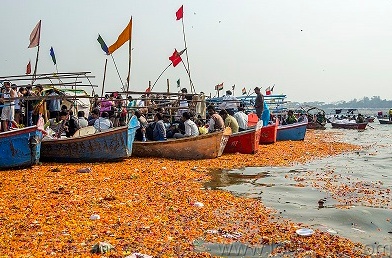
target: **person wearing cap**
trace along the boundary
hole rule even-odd
[[[260,121],[261,118],[262,120],[262,115],[264,108],[264,97],[261,92],[259,87],[255,87],[254,90],[257,96],[256,97],[254,106],[255,108],[256,113]]]
[[[230,115],[234,115],[234,113],[237,109],[239,105],[239,100],[235,97],[233,96],[231,91],[227,89],[226,94],[226,95],[222,97],[222,102],[219,106],[220,109],[225,109]]]
[[[9,100],[10,98],[14,98],[18,97],[17,92],[11,88],[11,85],[9,81],[3,82],[4,88],[2,91],[2,98],[0,99],[4,104],[1,115],[1,127],[4,132],[8,131],[10,127],[8,123],[10,122],[16,124],[15,120],[14,122],[14,118],[15,110],[14,101]]]

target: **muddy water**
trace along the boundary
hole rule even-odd
[[[392,187],[392,125],[380,125],[377,120],[368,129],[364,131],[337,129],[327,128],[327,131],[335,131],[341,134],[344,141],[359,144],[367,147],[358,152],[344,154],[290,167],[251,167],[239,170],[212,172],[213,179],[205,186],[214,189],[222,189],[238,195],[259,199],[266,206],[276,209],[279,216],[303,223],[312,228],[330,232],[364,244],[372,248],[384,248],[385,252],[390,252],[392,245],[392,195],[389,191]]]

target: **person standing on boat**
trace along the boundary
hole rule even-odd
[[[268,106],[266,102],[264,100],[263,105],[264,103],[264,108],[262,114],[263,126],[267,126],[270,120],[270,111]]]
[[[154,117],[155,125],[153,131],[153,140],[156,141],[163,141],[167,140],[166,135],[166,129],[163,120],[163,115],[160,113],[156,113]]]
[[[8,126],[8,122],[10,122],[15,123],[14,118],[15,110],[14,101],[8,100],[11,98],[15,98],[18,96],[16,91],[14,91],[11,87],[11,83],[7,81],[3,83],[4,87],[3,91],[2,92],[2,99],[0,99],[4,104],[1,115],[1,122],[2,126],[1,127],[4,132],[8,131],[10,127]]]
[[[239,108],[238,106],[238,112],[235,113],[233,117],[235,118],[239,126],[239,131],[243,131],[247,129],[248,125],[248,117],[244,112],[244,108],[240,106]]]
[[[208,133],[212,133],[212,132],[224,130],[224,121],[222,117],[217,113],[214,107],[215,106],[210,105],[207,107],[207,111],[210,118],[208,124]]]
[[[226,94],[226,95],[222,97],[222,102],[219,106],[219,108],[223,110],[224,109],[232,116],[237,109],[239,105],[239,100],[235,97],[233,96],[231,91],[227,89]]]
[[[49,93],[48,96],[50,97],[54,97],[53,99],[48,100],[47,107],[48,105],[49,113],[49,118],[57,118],[59,115],[61,108],[61,101],[59,98],[55,98],[59,95],[52,89],[50,89],[48,93]]]
[[[254,106],[255,108],[256,113],[260,121],[262,119],[262,115],[264,108],[264,97],[261,92],[259,87],[255,87],[254,90],[257,96],[256,97]]]
[[[389,121],[392,121],[392,107],[389,111]]]
[[[230,127],[232,131],[232,133],[238,133],[239,129],[239,126],[237,120],[232,116],[225,110],[224,109],[220,111],[219,114],[221,116],[225,123],[225,127]]]

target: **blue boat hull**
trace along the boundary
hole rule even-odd
[[[282,125],[278,126],[277,133],[277,141],[281,141],[290,140],[295,141],[304,140],[306,132],[306,130],[308,122],[306,120],[305,122],[301,122],[287,125]]]
[[[119,127],[110,130],[89,135],[72,138],[44,140],[42,143],[41,157],[41,161],[66,163],[67,162],[94,162],[120,160],[131,156],[133,142],[136,130],[138,126],[136,117],[132,117],[128,126]]]
[[[35,126],[14,130],[2,133],[0,133],[0,170],[25,167],[27,167],[35,164],[39,161],[40,155],[41,142],[42,136],[42,132],[38,130],[36,126]]]

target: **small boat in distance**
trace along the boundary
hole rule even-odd
[[[350,129],[364,130],[366,127],[368,123],[368,122],[357,123],[355,122],[348,123],[340,122],[339,120],[335,120],[335,122],[331,122],[332,126],[332,128]]]
[[[262,121],[258,121],[258,122],[255,127],[230,135],[230,136],[227,143],[225,148],[224,149],[224,153],[233,153],[252,154],[257,153],[258,149],[261,132],[262,126]]]
[[[22,128],[0,133],[0,170],[26,167],[31,166],[39,162],[40,154],[41,142],[42,136],[42,132],[35,125],[30,127]]]
[[[95,133],[95,130],[88,132],[89,130],[85,128],[79,129],[83,131],[87,131],[87,133],[80,133],[77,131],[74,136],[70,138],[52,139],[42,140],[41,156],[41,160],[51,162],[96,162],[105,161],[120,160],[131,156],[132,152],[132,148],[136,130],[139,126],[136,116],[133,116],[128,123],[128,126],[117,127],[103,132],[99,132]]]
[[[294,124],[279,125],[277,129],[277,141],[281,141],[288,140],[297,141],[304,140],[308,123],[308,121],[306,117],[304,117],[304,120],[300,122],[292,123]]]
[[[166,158],[180,160],[212,159],[221,156],[231,133],[231,128],[226,128],[225,131],[220,131],[192,137],[188,137],[177,139],[169,139],[165,141],[145,141],[147,142],[137,141],[133,141],[133,150],[132,155],[138,157],[151,157]]]
[[[380,124],[392,124],[392,121],[391,120],[383,119],[378,119]]]

